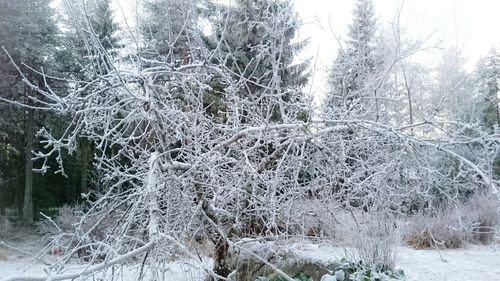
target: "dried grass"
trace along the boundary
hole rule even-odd
[[[411,218],[411,221],[405,232],[404,241],[416,249],[434,248],[447,249],[461,248],[468,243],[477,244],[491,244],[494,240],[496,234],[496,229],[500,222],[500,204],[497,198],[485,195],[476,195],[467,202],[463,204],[459,204],[451,208],[447,208],[431,215],[418,215]]]
[[[5,239],[9,237],[12,233],[14,229],[13,225],[10,223],[6,216],[4,217],[0,217],[0,239]]]
[[[388,214],[380,214],[370,215],[368,214],[362,223],[360,220],[356,231],[351,234],[353,239],[352,244],[356,251],[355,260],[361,260],[366,265],[380,266],[381,265],[393,268],[395,264],[395,250],[396,240],[394,219]]]
[[[8,257],[7,253],[5,252],[0,248],[0,261],[6,261]]]

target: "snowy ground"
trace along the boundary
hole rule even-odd
[[[483,281],[500,280],[500,246],[471,246],[465,249],[453,250],[416,250],[405,247],[397,248],[397,267],[404,270],[408,281],[457,281],[466,280]],[[45,276],[43,264],[32,258],[13,253],[0,245],[0,281],[12,276]],[[350,252],[344,248],[302,243],[291,245],[291,248],[302,255],[314,259],[319,259],[325,261],[336,261]],[[184,262],[177,261],[169,264],[170,270],[164,273],[167,281],[188,281],[203,280],[200,270],[192,270],[189,265]],[[132,266],[130,265],[124,268],[117,268],[116,273],[117,280],[136,280],[140,271],[140,265]],[[73,268],[73,270],[82,270],[82,266]],[[245,281],[254,281],[252,280],[241,280]],[[101,278],[105,280],[110,278]]]
[[[398,255],[397,265],[405,271],[408,281],[420,281],[424,280],[431,281],[459,281],[463,280],[480,281],[485,281],[500,280],[500,247],[486,246],[470,246],[469,248],[456,250],[444,250],[440,251],[432,250],[415,250],[407,248],[400,249]]]

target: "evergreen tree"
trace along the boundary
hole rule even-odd
[[[120,39],[117,34],[119,27],[117,23],[115,23],[111,6],[111,0],[92,0],[83,2],[81,1],[73,0],[65,2],[64,11],[67,18],[65,23],[68,28],[63,37],[63,45],[65,48],[59,54],[62,60],[62,65],[67,68],[63,72],[74,75],[79,79],[83,79],[97,75],[104,75],[109,72],[112,64],[110,60],[115,59],[118,50],[122,47],[120,43]]]
[[[114,22],[113,13],[111,9],[111,0],[97,0],[95,11],[93,13],[90,17],[90,22],[92,29],[104,50],[114,53],[115,49],[119,47],[119,39],[116,34],[118,30],[118,25]]]
[[[301,63],[294,63],[295,55],[305,46],[306,42],[293,42],[300,23],[290,1],[248,0],[237,0],[232,7],[221,6],[222,16],[213,20],[215,24],[213,41],[208,40],[209,45],[216,53],[215,60],[224,65],[234,74],[234,79],[239,80],[241,85],[236,94],[241,101],[238,115],[243,122],[250,122],[251,114],[256,113],[263,116],[270,122],[285,121],[287,111],[303,99],[302,87],[307,83],[308,75],[307,71],[308,61]],[[288,108],[283,108],[282,104],[286,104]],[[275,33],[269,33],[272,29]]]
[[[67,17],[65,24],[69,27],[62,37],[62,48],[58,54],[61,68],[61,73],[79,80],[86,80],[99,75],[105,75],[111,70],[111,66],[121,48],[120,39],[117,34],[119,28],[118,24],[114,21],[113,13],[110,0],[93,0],[85,2],[77,1],[65,2],[64,11]],[[93,152],[94,148],[88,140],[80,138],[76,154],[65,162],[72,163],[66,168],[71,169],[70,176],[71,184],[76,186],[71,188],[73,194],[77,197],[81,193],[88,193],[91,189],[89,186],[89,178],[92,170],[91,165]]]
[[[33,104],[33,100],[44,98],[38,94],[37,89],[46,89],[45,80],[37,71],[49,69],[48,65],[54,61],[56,51],[58,30],[55,23],[49,0],[23,0],[17,1],[1,0],[0,5],[0,41],[10,54],[15,63],[19,65],[22,72],[31,85],[24,83],[23,78],[5,53],[0,53],[0,95],[5,98],[22,102],[28,105]],[[35,132],[38,126],[37,122],[42,118],[33,108],[25,108],[21,109],[11,109],[13,114],[9,116],[2,116],[15,124],[22,124],[22,126],[10,126],[11,132],[5,132],[10,136],[22,135],[23,143],[10,137],[7,141],[7,146],[14,147],[19,151],[23,151],[24,171],[24,189],[23,222],[30,225],[33,221],[33,184],[34,180],[32,154],[34,147]]]
[[[214,5],[206,8],[212,11],[221,11],[216,14],[205,13],[213,24],[213,34],[204,39],[212,55],[210,62],[224,67],[225,72],[230,73],[230,81],[221,79],[217,74],[212,75],[204,99],[205,106],[212,115],[220,118],[226,127],[232,128],[268,125],[275,123],[296,122],[308,118],[303,107],[304,96],[301,89],[307,82],[308,75],[307,71],[308,61],[297,64],[294,60],[296,54],[305,46],[305,42],[294,43],[295,35],[300,23],[290,1],[252,0],[238,0],[232,6]],[[276,148],[280,146],[271,139],[255,145],[263,159],[257,177],[265,178],[274,172],[279,164],[275,160],[286,152]],[[240,220],[241,228],[229,228],[230,238],[260,235],[265,231],[279,231],[265,228],[266,221],[271,218],[248,215]],[[232,270],[227,263],[228,247],[226,239],[215,233],[211,239],[217,249],[214,258],[214,271],[221,276],[227,276]],[[271,192],[266,184],[259,182],[255,175],[248,174],[241,189],[247,190],[248,196],[241,197],[242,205],[248,204],[249,212],[260,207],[250,205],[251,197],[262,196]],[[278,198],[287,191],[277,191]],[[300,151],[295,152],[300,155]]]
[[[476,75],[475,83],[477,93],[476,96],[478,107],[477,111],[479,112],[478,121],[485,130],[491,132],[495,132],[500,126],[500,112],[498,95],[499,91],[500,65],[500,58],[495,48],[493,48],[488,54],[485,59],[480,62]],[[500,176],[500,155],[497,155],[493,164],[493,169],[496,176]]]
[[[377,25],[373,0],[357,0],[352,13],[353,20],[348,29],[348,36],[344,46],[340,48],[329,75],[330,91],[323,104],[323,112],[325,120],[340,120],[344,119],[353,120],[384,122],[388,121],[385,115],[381,121],[381,109],[378,101],[379,95],[379,85],[382,77],[378,77],[379,71],[383,63],[383,55],[378,48],[376,35]],[[331,190],[339,195],[343,201],[353,207],[361,207],[366,210],[375,204],[369,200],[361,199],[369,192],[375,193],[386,187],[373,185],[362,189],[352,182],[369,180],[379,172],[374,169],[366,169],[367,166],[376,167],[385,161],[387,156],[393,152],[395,148],[387,145],[385,141],[372,142],[368,145],[366,141],[371,136],[371,131],[353,126],[346,126],[332,134],[333,145],[339,154],[338,165],[344,168],[331,184]],[[322,171],[318,170],[317,174],[321,175]]]
[[[195,60],[194,56],[199,56],[201,44],[199,37],[201,32],[198,28],[198,17],[197,4],[201,1],[197,0],[148,0],[143,3],[146,16],[141,26],[145,47],[143,51],[143,55],[150,59],[159,63],[169,63],[178,66],[187,64]]]
[[[368,100],[375,100],[375,108],[379,106],[376,101],[377,95],[376,90],[371,87],[370,79],[375,75],[377,63],[375,57],[375,35],[377,28],[377,22],[375,18],[374,4],[372,0],[357,0],[356,5],[353,11],[353,21],[349,28],[348,38],[345,47],[340,49],[336,60],[330,74],[331,91],[331,95],[327,98],[325,110],[337,118],[347,113],[352,117],[366,116],[370,112],[375,110],[371,108],[374,104]],[[376,118],[378,120],[378,108],[375,109]]]
[[[488,129],[493,130],[495,126],[500,126],[500,115],[498,95],[499,89],[500,65],[500,58],[494,47],[489,53],[482,64],[479,68],[479,74],[480,76],[477,82],[480,89],[480,97],[483,102],[481,123]]]

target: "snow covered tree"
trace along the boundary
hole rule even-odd
[[[53,10],[49,7],[50,1],[46,0],[27,1],[11,1],[5,0],[0,2],[0,42],[10,54],[10,59],[3,49],[0,55],[1,65],[0,100],[15,100],[20,103],[33,105],[37,88],[44,88],[46,78],[39,74],[54,60],[57,28],[53,18]],[[23,151],[24,163],[24,193],[23,220],[25,224],[31,224],[33,220],[33,169],[32,152],[34,148],[35,131],[38,125],[36,120],[40,118],[39,113],[35,112],[35,107],[31,106],[22,110],[12,110],[12,115],[3,117],[11,118],[12,124],[23,124],[19,127],[15,126],[1,127],[6,129],[11,128],[11,132],[3,131],[14,137],[17,133],[23,135],[24,144],[16,143],[13,138],[9,141],[11,146]],[[30,86],[26,85],[11,61],[11,58],[18,63],[23,63],[21,69],[29,80],[35,83]]]
[[[474,107],[479,123],[487,132],[494,132],[499,129],[500,115],[498,94],[499,90],[499,83],[500,71],[499,56],[494,47],[484,59],[479,62],[476,73],[474,82],[475,82],[474,86],[476,91]],[[493,169],[498,177],[500,174],[500,155],[497,155],[493,168]]]
[[[294,281],[252,247],[261,241],[271,241],[275,246],[292,236],[306,234],[304,218],[317,216],[338,206],[337,201],[360,205],[372,210],[388,210],[392,203],[396,212],[411,195],[426,195],[427,189],[413,186],[420,176],[447,181],[447,177],[437,176],[429,163],[438,152],[460,161],[460,175],[496,191],[498,182],[492,182],[486,163],[491,160],[490,152],[499,148],[499,135],[487,135],[467,140],[467,144],[481,145],[483,154],[471,160],[457,152],[463,140],[425,138],[412,133],[411,128],[436,126],[431,121],[393,127],[362,114],[353,119],[330,116],[323,119],[300,118],[312,115],[312,110],[301,98],[298,84],[289,75],[303,72],[286,72],[290,65],[291,34],[297,26],[288,1],[238,1],[236,6],[223,8],[220,14],[223,20],[215,22],[210,50],[192,61],[179,64],[176,59],[155,60],[152,64],[142,64],[150,59],[141,57],[126,63],[115,63],[109,72],[99,73],[87,81],[68,81],[76,85],[63,96],[41,88],[36,89],[41,98],[32,100],[40,107],[73,118],[61,135],[47,127],[38,132],[47,150],[35,154],[42,171],[51,158],[61,159],[60,154],[75,151],[81,138],[90,140],[96,147],[95,162],[101,186],[98,196],[87,198],[91,206],[69,230],[57,232],[54,239],[64,254],[47,272],[49,276],[28,278],[32,280],[67,280],[97,274],[108,278],[127,261],[141,259],[138,280],[147,272],[151,280],[161,280],[171,258],[187,257],[191,266],[201,268],[209,280],[234,280],[238,253],[251,255],[284,276],[287,281]],[[81,256],[89,265],[82,271],[61,272],[75,254]],[[196,240],[210,241],[212,262],[195,245]],[[217,110],[207,112],[207,95],[215,95],[220,99]],[[167,44],[174,47],[175,38],[171,38]]]
[[[189,64],[200,57],[202,44],[200,37],[201,33],[198,8],[199,0],[192,1],[184,0],[146,0],[143,4],[145,16],[140,24],[145,45],[142,51],[142,56],[152,59],[146,63],[161,62],[175,63],[177,65]]]
[[[383,63],[378,60],[376,40],[377,23],[375,19],[374,3],[370,0],[357,0],[352,13],[353,20],[349,27],[348,37],[344,47],[340,46],[337,57],[330,71],[330,84],[331,88],[323,103],[323,114],[326,124],[334,124],[340,120],[366,120],[379,121],[380,114],[377,97],[378,87],[385,78],[377,76]],[[330,178],[330,190],[338,195],[344,204],[367,208],[368,202],[360,199],[357,190],[359,181],[371,177],[373,172],[365,165],[377,165],[376,163],[388,155],[390,147],[381,142],[373,141],[368,145],[365,140],[370,138],[371,130],[356,130],[353,124],[336,131],[329,137],[331,143],[323,143],[331,151],[336,151],[335,162],[340,168],[325,178],[321,170],[318,177],[323,179]],[[378,188],[375,184],[370,187],[374,191]],[[320,151],[324,158],[325,148]],[[354,199],[348,198],[352,196],[359,197]],[[381,153],[373,153],[374,150]]]
[[[119,38],[117,36],[118,26],[114,21],[110,0],[88,0],[84,1],[68,0],[64,2],[65,24],[68,29],[63,39],[65,44],[66,50],[64,59],[69,60],[64,64],[69,68],[68,71],[80,78],[85,75],[90,76],[98,74],[104,74],[110,71],[111,62],[117,54],[117,50],[121,47]]]
[[[192,237],[206,237],[214,243],[214,267],[211,271],[200,261],[200,265],[216,280],[227,278],[234,269],[229,263],[230,248],[239,249],[243,247],[236,243],[243,238],[257,235],[278,236],[291,232],[302,223],[301,216],[290,208],[306,194],[297,179],[303,167],[301,160],[309,155],[303,150],[310,137],[300,135],[305,129],[302,123],[272,122],[270,111],[280,107],[280,120],[297,120],[298,111],[303,112],[307,107],[285,99],[286,95],[298,94],[291,87],[281,83],[285,77],[283,53],[289,52],[278,42],[288,42],[295,23],[288,21],[293,13],[290,6],[268,1],[268,8],[258,20],[259,36],[254,36],[259,52],[254,53],[266,70],[243,77],[233,73],[234,65],[222,63],[215,55],[201,63],[196,61],[181,65],[169,60],[148,67],[137,63],[133,71],[115,66],[108,72],[98,73],[97,78],[87,82],[69,81],[78,85],[64,96],[38,88],[41,98],[35,100],[46,107],[73,118],[67,130],[57,137],[48,127],[39,133],[49,150],[37,153],[36,157],[41,165],[40,170],[45,170],[50,156],[59,155],[65,150],[75,151],[81,138],[92,140],[97,150],[95,165],[101,174],[102,194],[91,199],[92,207],[75,228],[74,236],[64,245],[67,258],[78,252],[93,262],[103,258],[107,261],[104,270],[128,257],[148,251],[151,258],[147,264],[153,277],[158,275],[168,257],[180,251],[194,256],[188,245]],[[204,95],[214,89],[205,83],[215,77],[221,82],[226,98],[228,118],[223,122],[206,113]],[[259,84],[259,91],[252,98],[273,101],[272,108],[265,103],[254,112],[248,112],[245,121],[230,115],[249,105],[241,93],[249,95],[247,79]],[[227,47],[219,47],[225,50],[213,49],[213,55],[227,52]],[[223,46],[224,39],[220,38],[218,45]],[[97,236],[97,230],[105,233]]]
[[[434,85],[431,67],[418,61],[413,55],[419,52],[420,49],[426,45],[425,41],[409,39],[400,25],[400,20],[398,15],[393,21],[380,26],[380,31],[376,38],[375,56],[380,63],[380,73],[374,77],[377,81],[379,97],[378,101],[380,114],[379,121],[394,126],[405,124],[411,125],[425,120],[429,115],[430,96]]]
[[[294,42],[295,35],[300,23],[290,1],[244,0],[239,0],[230,6],[220,6],[223,14],[211,19],[215,24],[213,37],[206,40],[211,48],[216,48],[212,61],[225,65],[233,74],[233,78],[243,85],[235,98],[227,96],[223,99],[230,100],[239,99],[241,107],[234,114],[244,122],[251,122],[252,114],[264,115],[269,122],[281,122],[286,121],[288,107],[293,107],[304,98],[302,88],[307,82],[308,74],[307,69],[308,61],[296,63],[294,59],[296,54],[305,46],[306,42]],[[222,42],[220,46],[216,42]]]
[[[500,126],[500,115],[498,95],[499,89],[500,65],[500,59],[496,49],[493,48],[484,60],[478,67],[477,81],[477,85],[479,92],[479,99],[482,100],[482,114],[481,123],[487,128],[493,129],[496,126]]]
[[[374,81],[373,77],[377,70],[377,62],[375,56],[375,35],[377,28],[377,22],[375,18],[375,14],[374,5],[372,0],[358,0],[353,11],[353,21],[349,28],[348,38],[344,47],[340,48],[337,58],[330,72],[331,93],[327,98],[326,106],[325,110],[340,118],[340,114],[347,114],[352,118],[369,116],[373,119],[378,119],[378,113],[377,93],[375,88],[370,83]]]
[[[472,98],[466,94],[470,89],[470,83],[461,83],[467,76],[458,59],[454,65],[450,57],[445,57],[449,65],[441,67],[438,76],[443,83],[433,83],[434,76],[417,73],[424,68],[411,63],[411,57],[420,50],[423,43],[402,38],[398,17],[391,25],[388,32],[375,36],[376,23],[373,19],[373,5],[367,1],[358,1],[353,13],[354,21],[349,30],[349,40],[340,52],[331,72],[332,91],[324,103],[323,122],[327,127],[337,125],[336,129],[325,135],[315,157],[318,161],[313,162],[311,169],[318,186],[328,187],[338,201],[345,206],[363,207],[367,211],[395,209],[406,212],[411,209],[429,208],[437,203],[456,202],[468,191],[492,187],[483,173],[481,182],[471,180],[479,169],[488,170],[495,152],[492,148],[493,138],[483,143],[480,136],[485,133],[472,125],[466,105]],[[393,130],[408,142],[394,142],[393,136],[383,133],[386,129]],[[464,139],[474,142],[468,147],[459,143]],[[444,150],[440,150],[436,143],[450,145]],[[322,169],[329,163],[334,163],[329,170]],[[474,148],[472,155],[466,150]]]
[[[471,85],[472,80],[469,76],[465,69],[465,60],[458,49],[453,48],[443,51],[442,60],[435,70],[436,75],[435,80],[435,90],[433,94],[434,104],[433,108],[437,117],[446,120],[453,120],[459,122],[466,123],[475,122],[474,117],[471,111],[475,102]]]
[[[106,73],[111,70],[112,65],[117,58],[119,49],[122,47],[118,35],[119,27],[114,19],[110,0],[89,0],[85,1],[65,0],[62,11],[65,17],[60,21],[64,26],[64,32],[60,35],[61,44],[61,48],[58,53],[58,60],[61,67],[60,73],[64,76],[83,81],[87,80]],[[91,165],[94,149],[91,143],[84,139],[80,140],[78,149],[73,158],[66,161],[72,161],[73,171],[71,171],[70,176],[79,179],[77,186],[74,191],[76,194],[87,193],[91,190],[89,181],[92,171]],[[67,85],[74,85],[72,82]]]

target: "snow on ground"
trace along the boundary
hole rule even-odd
[[[397,267],[404,270],[408,281],[459,281],[464,280],[483,281],[500,280],[500,246],[471,246],[465,249],[449,250],[416,250],[401,246],[397,250]],[[29,257],[22,257],[14,255],[0,260],[0,281],[12,276],[45,276],[43,270],[45,266]],[[298,243],[290,245],[291,250],[309,259],[327,261],[334,261],[351,253],[350,249],[322,244]],[[185,260],[169,263],[170,269],[164,273],[166,281],[193,281],[202,280],[203,273],[199,270],[192,270]],[[117,268],[116,273],[125,280],[136,280],[140,270],[140,263],[134,266],[130,265],[123,268]],[[72,270],[82,270],[81,266],[77,266]],[[245,281],[254,281],[252,280],[241,280]]]
[[[396,267],[404,270],[407,281],[484,281],[500,280],[500,246],[470,246],[464,249],[446,250],[417,250],[403,246],[397,248],[396,255]],[[348,257],[353,255],[353,250],[345,247],[334,247],[310,244],[292,245],[292,247],[302,252],[303,255],[312,259],[317,259],[325,261],[333,261],[338,260],[342,257]]]
[[[47,267],[41,263],[38,263],[26,258],[24,259],[17,259],[4,261],[0,261],[0,281],[6,280],[11,277],[42,277],[47,276],[44,270]],[[164,271],[160,271],[160,276],[164,276],[164,280],[169,281],[204,281],[204,274],[199,270],[194,269],[190,265],[183,261],[178,261],[167,264],[168,269]],[[139,264],[134,265],[116,266],[114,271],[108,271],[103,277],[103,274],[99,274],[78,280],[86,281],[99,280],[117,280],[132,281],[139,280],[139,276],[141,271],[141,265]],[[61,272],[62,274],[75,273],[83,271],[85,267],[81,265],[70,265],[67,270]],[[144,271],[142,276],[148,281],[149,272]],[[110,277],[114,274],[113,278]]]
[[[420,281],[424,280],[431,281],[460,281],[464,280],[479,281],[485,281],[500,280],[500,247],[486,246],[471,246],[465,249],[449,250],[443,250],[439,251],[433,250],[415,250],[407,248],[399,249],[397,262],[397,266],[405,271],[408,281]]]

